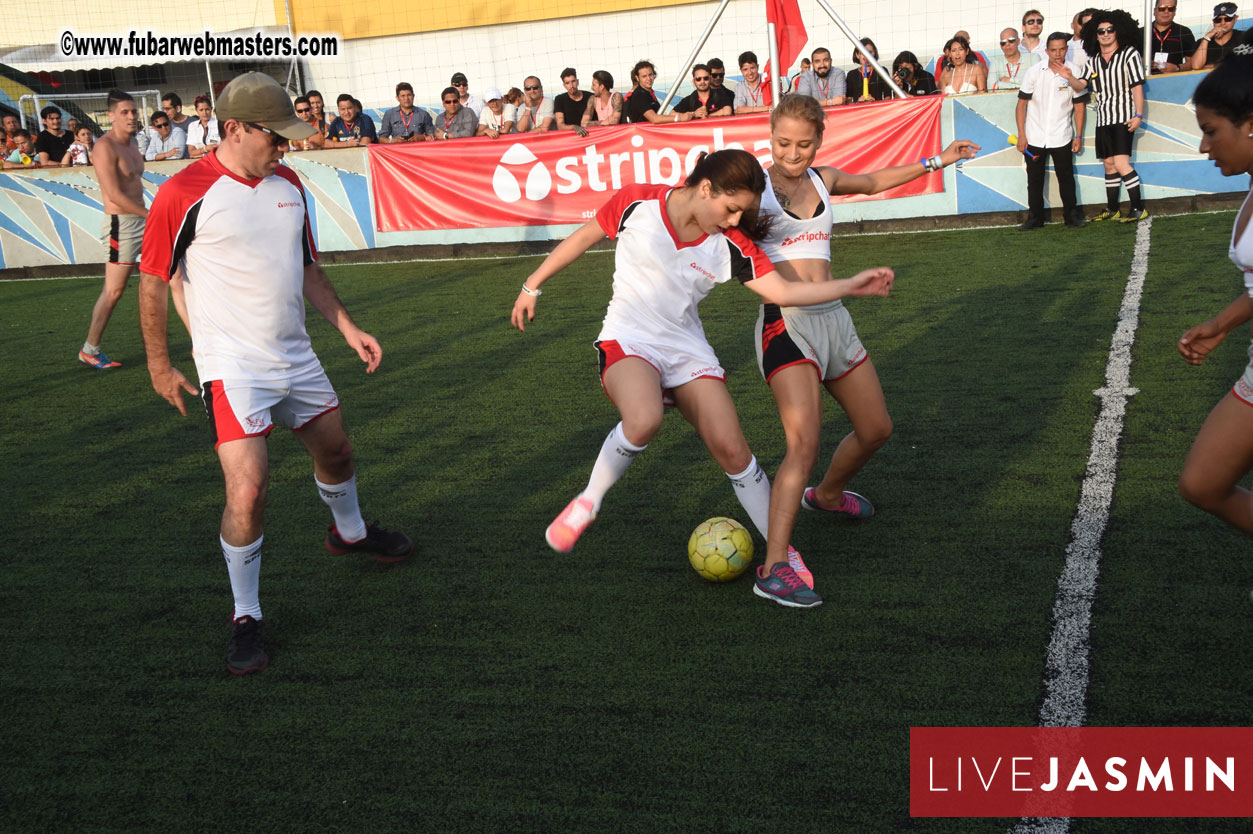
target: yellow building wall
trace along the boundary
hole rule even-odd
[[[348,39],[373,37],[552,19],[689,4],[695,0],[357,0],[353,2],[338,0],[290,0],[295,32],[299,33],[333,33]],[[283,0],[274,0],[278,16],[282,18]]]

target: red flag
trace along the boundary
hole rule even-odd
[[[768,22],[775,24],[778,56],[781,63],[780,77],[786,81],[785,70],[795,62],[807,40],[807,33],[802,19],[797,0],[766,0],[766,13]],[[765,66],[767,75],[770,71],[770,64],[768,60]]]

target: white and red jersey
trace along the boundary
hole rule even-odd
[[[140,271],[169,281],[181,265],[199,379],[266,380],[289,378],[318,363],[305,328],[303,269],[317,258],[303,189],[295,172],[281,164],[275,173],[262,179],[243,179],[224,168],[213,151],[179,172],[159,188],[146,222]]]
[[[705,344],[706,340],[696,307],[716,285],[734,277],[745,283],[774,270],[767,256],[740,230],[734,228],[688,242],[679,241],[667,215],[666,200],[673,188],[663,185],[634,185],[623,188],[598,211],[597,220],[610,239],[617,240],[612,296],[598,340],[635,339],[655,345],[685,346],[694,339]]]
[[[774,263],[806,259],[830,260],[830,241],[833,224],[833,214],[830,203],[830,195],[820,175],[811,168],[806,171],[808,179],[819,195],[819,213],[811,218],[801,219],[787,213],[781,206],[774,192],[768,170],[766,186],[761,198],[760,213],[772,218],[772,225],[766,238],[760,242],[760,246]]]

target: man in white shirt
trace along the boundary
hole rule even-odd
[[[551,131],[555,124],[554,105],[552,99],[544,97],[542,84],[536,76],[528,76],[524,82],[524,99],[519,111],[515,129],[519,133]]]
[[[1089,57],[1083,45],[1082,28],[1090,19],[1094,12],[1089,8],[1076,13],[1072,20],[1071,26],[1073,35],[1068,44],[1066,59],[1067,62],[1084,70],[1083,74],[1086,75],[1086,67]]]
[[[1046,49],[1046,43],[1042,37],[1044,21],[1044,15],[1035,8],[1024,13],[1022,20],[1022,37],[1019,47],[1023,53],[1037,53],[1044,57]]]
[[[1046,43],[1048,62],[1035,64],[1027,69],[1021,83],[1016,110],[1017,149],[1024,154],[1028,181],[1028,218],[1018,229],[1030,230],[1042,227],[1045,223],[1043,192],[1046,175],[1046,155],[1052,158],[1063,208],[1065,225],[1074,227],[1086,225],[1077,205],[1073,155],[1081,151],[1087,89],[1079,75],[1080,68],[1065,62],[1068,38],[1064,33],[1056,32],[1049,36]]]
[[[316,488],[334,518],[323,545],[334,554],[361,553],[386,563],[404,560],[414,550],[405,535],[365,522],[358,505],[353,453],[339,413],[339,401],[311,345],[305,322],[306,300],[334,325],[371,374],[383,355],[377,340],[356,325],[318,264],[305,192],[294,170],[280,163],[291,142],[311,137],[317,129],[297,117],[286,91],[266,73],[252,72],[232,79],[216,100],[222,143],[161,185],[147,218],[141,266],[140,315],[151,380],[156,391],[186,416],[183,393],[199,393],[170,362],[166,337],[166,282],[185,283],[195,351],[194,356],[213,443],[223,470],[226,498],[219,536],[235,602],[226,665],[236,675],[267,668],[259,584],[269,467],[266,437],[278,422],[292,429],[312,455]]]

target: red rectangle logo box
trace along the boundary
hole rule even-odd
[[[920,817],[1253,817],[1253,728],[1107,727],[1055,728],[949,728],[915,727],[910,730],[910,814]]]

